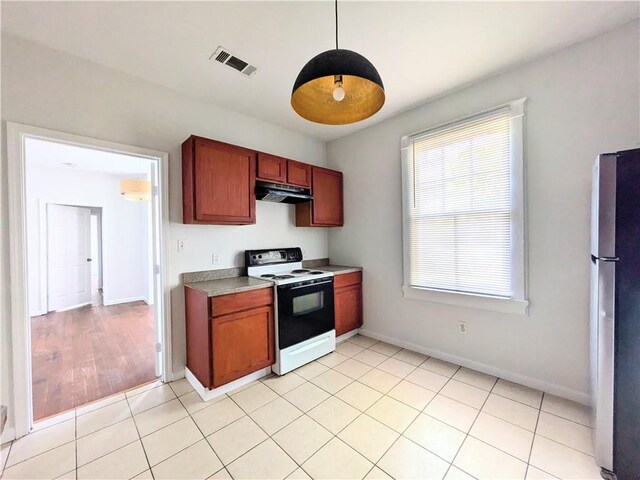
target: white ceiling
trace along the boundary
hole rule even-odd
[[[43,140],[28,138],[26,142],[26,159],[27,167],[36,165],[73,170],[99,172],[116,175],[130,175],[145,174],[149,171],[150,161],[142,158],[60,143]]]
[[[2,30],[13,34],[171,88],[197,98],[325,140],[338,138],[426,101],[437,95],[545,53],[593,36],[639,16],[639,2],[410,2],[392,1],[370,2],[341,0],[339,4],[340,26],[340,46],[363,54],[376,66],[385,84],[386,104],[374,118],[349,126],[326,126],[314,124],[297,116],[290,107],[291,88],[299,71],[306,62],[320,52],[334,47],[333,2],[6,2],[2,2]],[[257,74],[249,78],[230,68],[208,59],[219,44],[241,58],[259,67]]]

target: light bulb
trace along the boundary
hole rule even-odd
[[[342,101],[345,97],[345,92],[344,87],[343,89],[341,85],[337,85],[335,89],[334,87],[333,94],[334,101],[335,100],[339,102]]]

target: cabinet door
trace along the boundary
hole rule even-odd
[[[240,147],[201,138],[197,138],[195,144],[193,173],[194,177],[195,220],[202,223],[225,224],[250,224],[255,223],[255,196],[254,192],[255,178],[255,153]]]
[[[258,164],[257,177],[262,180],[280,183],[285,183],[287,180],[287,160],[283,158],[268,154],[258,153]]]
[[[311,188],[311,165],[305,164],[297,161],[289,160],[287,163],[287,183],[293,185],[300,186],[306,188]]]
[[[312,193],[314,198],[312,202],[301,203],[296,205],[296,226],[343,226],[343,178],[341,172],[313,166],[312,169]]]
[[[335,290],[334,298],[335,308],[335,319],[336,337],[353,330],[362,326],[362,285],[359,284],[341,288]]]
[[[274,319],[272,305],[213,318],[212,322],[213,368],[213,386],[217,387],[271,365],[274,363]]]

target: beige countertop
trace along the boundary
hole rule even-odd
[[[259,289],[273,287],[273,282],[267,281],[245,276],[234,277],[203,281],[186,283],[185,286],[201,291],[211,297]]]
[[[323,265],[315,267],[319,270],[327,271],[332,272],[336,275],[357,272],[361,271],[364,269],[361,267],[350,266],[332,265]]]
[[[212,297],[270,287],[274,285],[271,281],[254,278],[246,276],[231,276],[224,278],[215,278],[216,275],[231,275],[238,274],[232,269],[225,270],[198,272],[189,273],[187,278],[198,279],[202,278],[202,281],[185,282],[185,286],[195,289],[204,293],[208,296]],[[332,272],[337,275],[362,271],[362,267],[334,265],[329,265],[331,264],[312,267],[307,267]]]

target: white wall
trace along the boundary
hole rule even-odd
[[[309,258],[327,257],[327,229],[293,227],[293,206],[257,202],[257,224],[252,226],[210,226],[182,224],[181,160],[180,145],[189,135],[196,134],[314,164],[325,164],[325,146],[323,142],[234,112],[204,103],[173,91],[53,50],[14,37],[3,35],[1,48],[2,62],[2,120],[18,122],[101,139],[149,148],[169,153],[170,238],[168,246],[169,251],[170,287],[172,292],[173,364],[176,372],[180,372],[185,364],[184,302],[180,274],[186,271],[214,269],[210,256],[214,250],[219,251],[219,268],[243,265],[241,251],[250,248],[296,246],[304,247]],[[11,403],[11,373],[10,316],[7,293],[9,282],[6,159],[6,149],[3,149],[0,206],[2,225],[0,240],[0,275],[2,354],[2,403]],[[177,239],[186,239],[185,250],[177,254]]]
[[[364,266],[364,327],[368,331],[449,355],[453,359],[494,372],[506,372],[512,378],[585,401],[588,397],[589,245],[590,186],[592,162],[597,154],[639,146],[639,23],[633,23],[445,96],[427,104],[329,144],[327,152],[328,166],[344,171],[345,201],[345,227],[329,232],[329,251],[333,262]],[[527,171],[529,282],[530,316],[516,316],[406,299],[402,295],[402,235],[400,137],[522,97],[528,97],[525,121],[525,162]],[[468,334],[457,333],[459,319],[468,322]]]
[[[102,207],[104,305],[149,299],[148,253],[152,248],[147,233],[149,203],[128,201],[119,193],[119,182],[124,176],[95,172],[80,171],[67,168],[47,167],[29,164],[27,147],[27,193],[26,197],[27,219],[29,303],[31,316],[43,314],[47,312],[46,295],[46,275],[40,274],[46,270],[46,232],[41,232],[41,220],[46,219],[46,203],[95,207]]]

